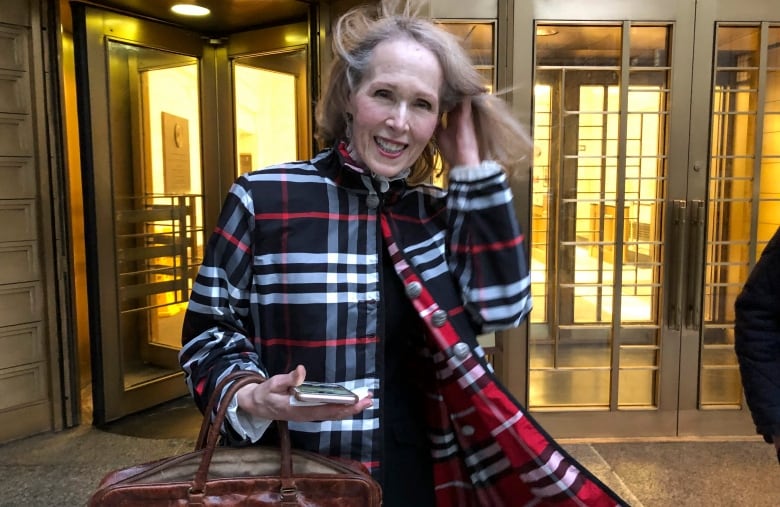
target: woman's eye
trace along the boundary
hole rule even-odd
[[[392,96],[391,95],[390,91],[383,89],[379,89],[374,92],[374,96],[376,97],[383,98],[389,98]]]
[[[419,100],[416,102],[416,106],[422,109],[427,110],[432,110],[433,106],[429,101],[425,100]]]

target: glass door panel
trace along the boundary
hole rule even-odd
[[[495,54],[496,27],[494,22],[482,20],[478,21],[448,19],[444,21],[436,21],[439,26],[457,38],[466,49],[471,59],[473,65],[484,78],[486,87],[491,94],[496,89]]]
[[[289,161],[297,159],[295,100],[295,80],[294,76],[238,64],[234,68],[234,73],[236,104],[237,156],[239,161],[238,174],[242,174],[258,168],[267,166],[275,162]],[[275,101],[257,100],[268,96],[274,96]]]
[[[233,62],[233,75],[235,102],[235,116],[238,175],[274,164],[298,160],[308,156],[307,143],[299,142],[300,135],[306,137],[307,133],[305,129],[307,112],[305,108],[307,91],[306,68],[308,57],[305,48],[286,52],[236,58]]]
[[[106,44],[110,70],[108,75],[109,125],[112,149],[111,184],[115,222],[116,282],[119,300],[119,332],[122,384],[126,391],[181,373],[177,355],[180,348],[181,324],[192,281],[201,257],[202,235],[199,93],[199,67],[197,58],[157,49],[108,40]]]
[[[733,311],[734,301],[758,255],[780,222],[778,171],[776,108],[780,85],[773,77],[778,68],[777,29],[778,14],[775,2],[760,0],[747,4],[729,0],[715,0],[698,8],[696,23],[697,42],[709,50],[694,67],[694,90],[708,89],[708,95],[694,93],[691,98],[693,125],[709,124],[710,129],[691,129],[691,143],[697,145],[706,141],[706,150],[692,152],[692,167],[688,183],[690,196],[688,218],[692,234],[688,249],[691,267],[682,294],[684,316],[680,364],[690,365],[681,373],[679,430],[680,435],[753,435],[754,428],[744,401],[737,362],[734,352]]]
[[[530,192],[530,221],[534,308],[529,328],[527,381],[523,384],[528,403],[541,423],[555,436],[609,436],[751,435],[754,430],[744,403],[733,345],[733,304],[747,274],[780,221],[780,78],[779,24],[773,2],[760,0],[746,5],[737,1],[626,3],[624,13],[565,1],[555,3],[532,2],[531,12],[516,15],[516,27],[534,17],[534,85],[532,121],[536,149]],[[515,49],[515,62],[522,73],[525,52]]]
[[[235,170],[232,177],[273,164],[305,159],[313,155],[310,98],[313,94],[309,72],[310,57],[308,25],[304,22],[282,26],[233,34],[227,40],[225,47],[226,62],[233,91],[232,118],[222,120],[233,126],[232,139],[223,138],[224,142],[231,142],[235,148]],[[232,181],[224,181],[228,187]]]
[[[698,390],[698,406],[702,409],[745,411],[737,361],[733,349],[734,302],[750,270],[769,239],[780,224],[780,106],[780,82],[778,72],[780,68],[780,26],[767,23],[744,24],[718,23],[715,28],[715,47],[712,101],[712,125],[710,147],[710,169],[707,188],[706,242],[705,247],[701,347],[700,382]]]
[[[120,339],[124,342],[123,371],[125,389],[179,372],[177,354],[181,344],[181,325],[192,280],[201,258],[203,230],[202,215],[198,65],[197,58],[109,41],[108,46],[109,58],[127,62],[134,72],[119,73],[131,81],[126,87],[109,76],[110,102],[115,103],[126,99],[119,90],[138,89],[140,100],[130,99],[130,104],[140,115],[138,132],[140,171],[131,176],[123,165],[114,166],[114,198],[116,210],[118,288],[120,292]],[[131,178],[128,188],[122,188],[115,182]]]
[[[666,184],[669,83],[670,25],[632,25],[624,23],[604,26],[537,24],[533,127],[535,143],[534,174],[532,186],[532,275],[535,306],[531,319],[529,351],[529,407],[533,410],[552,410],[564,408],[601,409],[657,406],[660,332],[661,242],[664,194]]]

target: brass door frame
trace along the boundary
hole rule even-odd
[[[109,76],[107,50],[108,40],[197,58],[199,64],[202,200],[204,245],[215,225],[225,196],[236,175],[231,58],[242,55],[305,48],[309,56],[306,82],[298,97],[301,128],[298,132],[299,144],[303,144],[302,157],[311,155],[311,113],[308,105],[313,86],[311,59],[315,49],[309,42],[309,24],[305,22],[234,34],[226,38],[205,38],[198,33],[101,9],[75,1],[72,5],[76,44],[80,49],[76,50],[85,213],[85,239],[93,248],[87,248],[87,286],[92,366],[94,423],[101,424],[185,394],[186,388],[180,371],[130,389],[124,389],[122,366],[117,275],[117,255],[113,241],[116,236],[111,170],[111,144],[92,137],[93,133],[110,132],[110,105],[106,86]]]
[[[108,40],[168,51],[203,59],[203,42],[196,33],[73,3],[74,39],[77,46],[77,77],[79,92],[81,159],[84,186],[85,240],[92,247],[86,249],[87,279],[93,390],[93,422],[100,424],[186,394],[181,371],[129,390],[124,388],[122,361],[123,353],[120,335],[120,304],[117,281],[117,254],[113,241],[117,233],[115,221],[111,167],[112,162],[111,143],[101,139],[97,133],[109,133],[110,106],[106,87],[109,75],[108,60],[106,56]],[[202,148],[204,164],[217,151],[209,136],[204,134]],[[204,119],[214,115],[204,103]]]

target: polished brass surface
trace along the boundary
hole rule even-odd
[[[657,408],[660,332],[661,245],[663,190],[666,177],[669,73],[668,60],[670,27],[617,24],[606,26],[537,24],[535,133],[536,145],[533,186],[532,269],[536,282],[533,293],[540,297],[531,318],[529,405],[532,409],[578,408],[582,409]],[[628,337],[643,331],[645,340],[638,342]],[[553,42],[560,34],[567,43]]]
[[[780,222],[780,116],[777,111],[780,100],[780,81],[777,69],[780,64],[780,27],[767,23],[732,24],[722,22],[716,26],[714,82],[712,101],[712,142],[707,202],[706,235],[703,261],[697,268],[704,283],[694,302],[700,309],[703,327],[700,339],[701,353],[699,399],[699,407],[744,407],[737,361],[733,351],[734,341],[734,301],[751,268]],[[701,223],[705,222],[705,206],[702,202],[697,208]]]
[[[779,221],[780,147],[778,20],[769,1],[749,2],[740,6],[724,0],[703,2],[662,0],[655,3],[589,4],[586,10],[574,0],[553,2],[531,1],[527,12],[515,11],[515,26],[534,21],[533,49],[522,40],[513,47],[516,77],[534,67],[533,120],[536,150],[532,178],[530,230],[535,308],[529,332],[528,378],[509,384],[513,390],[523,385],[529,405],[545,428],[562,436],[665,436],[750,434],[753,430],[742,396],[733,344],[733,302],[749,270]],[[515,342],[498,340],[503,349],[520,358]]]

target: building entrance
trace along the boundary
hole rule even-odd
[[[496,88],[512,87],[515,108],[532,125],[536,148],[531,179],[516,189],[529,234],[535,308],[527,328],[495,337],[495,362],[502,379],[555,437],[662,437],[752,434],[733,350],[733,300],[780,218],[780,142],[776,133],[780,117],[780,23],[773,0],[660,0],[656,2],[590,2],[534,0],[524,3],[505,1],[497,13],[512,15],[513,43],[498,49]],[[87,252],[96,423],[108,421],[185,393],[176,358],[181,317],[206,236],[211,231],[227,188],[237,174],[275,162],[311,155],[310,97],[317,96],[308,73],[314,56],[306,23],[237,34],[211,41],[184,30],[83,6],[76,19],[81,98],[88,123],[80,128],[85,150],[86,237],[95,246]]]
[[[73,12],[77,84],[81,112],[80,125],[83,160],[85,240],[88,245],[86,263],[94,423],[101,424],[187,393],[177,357],[181,344],[182,319],[205,244],[217,218],[227,189],[238,174],[272,163],[307,157],[311,154],[308,59],[308,24],[302,23],[211,39],[185,30],[76,3]]]
[[[779,223],[780,142],[776,132],[780,25],[749,20],[777,18],[769,2],[675,2],[587,4],[575,2],[532,2],[535,7],[516,14],[515,26],[534,26],[533,48],[515,43],[515,75],[532,68],[534,83],[531,111],[535,149],[529,216],[535,309],[531,317],[527,351],[528,377],[513,377],[512,389],[524,393],[530,408],[552,435],[578,437],[631,437],[752,434],[754,430],[744,404],[733,344],[733,301],[755,259]],[[516,341],[503,339],[503,351],[514,350]]]

